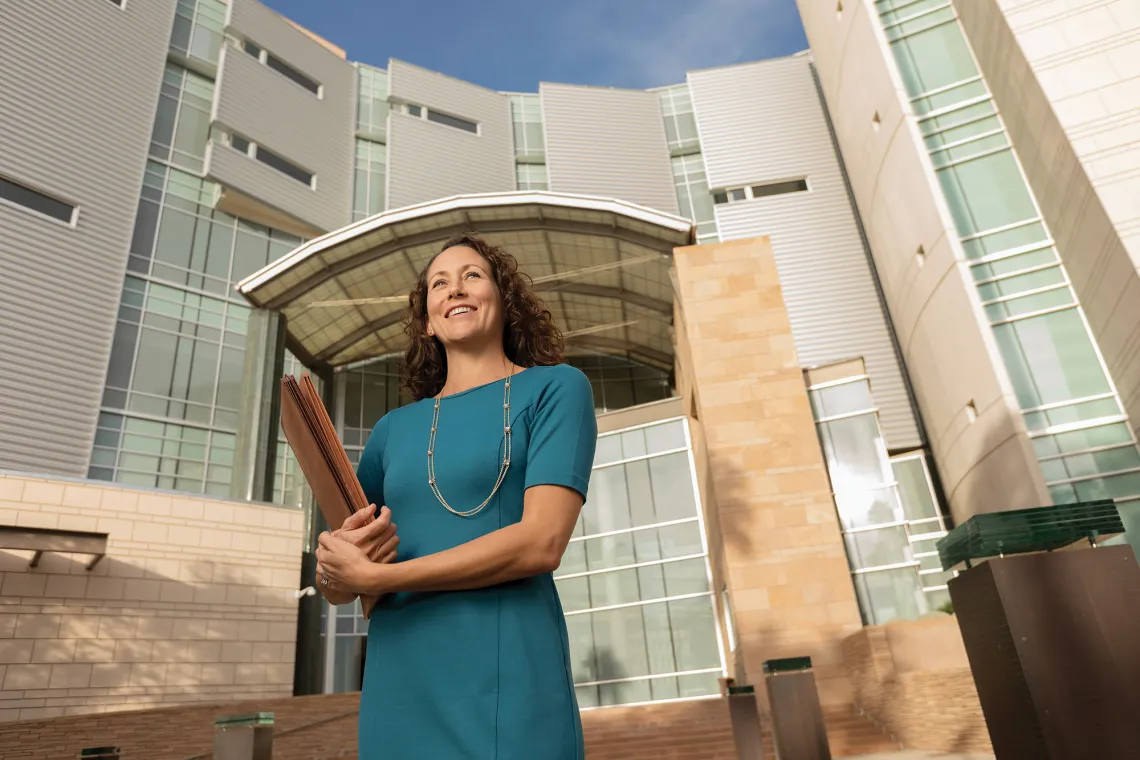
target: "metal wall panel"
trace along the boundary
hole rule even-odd
[[[388,141],[388,208],[397,208],[458,194],[511,191],[515,189],[514,149],[508,97],[503,94],[393,59],[389,66],[389,95],[394,103],[389,118]],[[411,103],[479,123],[478,134],[401,113],[398,103]]]
[[[542,83],[540,87],[545,133],[547,163],[552,191],[589,194],[615,198],[676,214],[678,207],[667,142],[657,94],[651,92]]]
[[[225,46],[220,57],[213,117],[214,122],[253,141],[317,176],[314,190],[272,169],[268,170],[287,182],[286,191],[276,192],[282,182],[235,187],[252,197],[320,229],[331,230],[350,221],[355,115],[355,67],[254,0],[234,0],[230,8],[229,31],[254,43],[321,85],[320,97],[237,48]],[[210,163],[208,174],[224,184],[235,179],[228,160],[219,175],[219,166]],[[214,157],[230,150],[225,146],[215,146]]]
[[[814,82],[807,57],[800,56],[689,73],[689,80],[710,186],[716,189],[807,177],[810,192],[770,196],[715,207],[722,240],[770,235],[801,366],[817,365],[863,356],[889,448],[898,449],[921,445],[914,414],[880,300]]]
[[[69,2],[65,0],[3,0],[0,4],[0,173],[80,207],[75,228],[15,206],[0,204],[0,469],[86,476],[127,257],[175,9],[175,2],[128,2],[121,8],[110,2]]]

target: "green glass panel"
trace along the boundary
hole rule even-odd
[[[992,282],[978,285],[978,292],[983,300],[990,300],[1064,283],[1065,277],[1061,267],[1057,266],[1020,275],[1016,275]]]
[[[936,172],[960,235],[966,236],[1028,219],[1037,215],[1033,200],[1023,179],[1013,152],[1008,150],[973,160]]]
[[[972,274],[975,281],[979,281],[1011,274],[1042,266],[1061,263],[1053,247],[1046,247],[984,264],[977,264],[972,266]]]
[[[1050,239],[1042,223],[1034,221],[1009,229],[983,234],[972,239],[962,241],[968,258],[975,259],[1040,243],[1046,242]]]
[[[1076,300],[1071,290],[1067,287],[1060,287],[1052,290],[984,306],[991,323],[1060,307],[1076,305]]]
[[[955,24],[950,23],[906,38],[891,45],[907,90],[913,97],[934,89],[953,84],[977,75],[977,70],[960,28]]]

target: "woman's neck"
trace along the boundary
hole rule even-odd
[[[446,396],[499,380],[512,373],[512,364],[503,351],[472,353],[449,351],[447,359],[447,376],[442,394]],[[519,368],[515,367],[513,371],[517,372]]]

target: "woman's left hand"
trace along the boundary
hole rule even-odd
[[[374,593],[370,582],[378,565],[372,562],[360,548],[349,542],[325,532],[319,536],[319,546],[316,552],[319,573],[328,581],[328,586],[334,589],[360,594]]]

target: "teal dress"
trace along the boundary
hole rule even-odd
[[[392,594],[381,601],[370,616],[359,724],[359,757],[364,760],[577,760],[584,758],[582,731],[573,684],[566,626],[552,574],[544,574],[482,589],[445,592]],[[435,400],[429,398],[389,412],[374,428],[362,455],[357,474],[370,502],[390,507],[400,538],[400,562],[444,551],[521,520],[526,488],[550,483],[572,488],[585,497],[596,444],[597,429],[591,387],[583,373],[567,365],[517,370],[511,385],[512,462],[500,490],[481,512],[465,519],[446,510],[429,488],[426,455]],[[448,503],[459,511],[474,508],[491,493],[503,458],[503,381],[498,381],[442,398],[434,453],[437,486]]]

